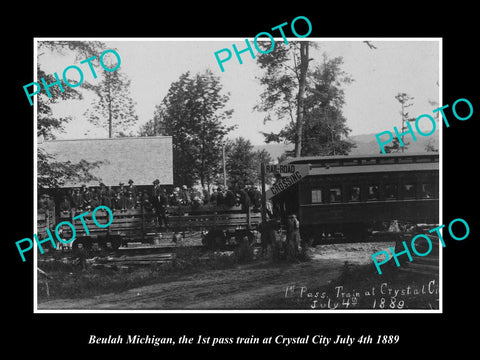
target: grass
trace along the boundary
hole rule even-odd
[[[136,267],[98,268],[87,265],[86,269],[82,269],[79,263],[73,261],[66,263],[57,256],[53,260],[42,263],[39,267],[49,275],[49,280],[40,274],[38,284],[38,302],[56,299],[71,298],[75,299],[85,298],[108,293],[122,292],[134,288],[164,282],[176,280],[186,275],[195,274],[206,271],[233,268],[239,263],[237,254],[226,254],[218,252],[206,254],[209,256],[202,256],[201,250],[188,247],[179,247],[176,252],[176,256],[173,261],[159,264],[153,263],[146,266]],[[48,296],[46,280],[48,282]]]

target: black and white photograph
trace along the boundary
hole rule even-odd
[[[3,158],[4,260],[2,284],[6,352],[21,356],[28,349],[35,357],[144,358],[223,357],[237,355],[303,358],[383,356],[407,358],[437,357],[452,350],[467,354],[476,344],[474,321],[476,290],[476,156],[478,107],[474,12],[465,4],[426,6],[404,2],[381,5],[359,3],[277,4],[263,11],[258,4],[180,4],[76,4],[75,12],[55,3],[30,5],[19,11],[6,11],[13,21],[4,21],[4,85]]]
[[[37,110],[37,230],[43,253],[36,251],[36,310],[175,311],[437,311],[441,309],[440,242],[437,234],[428,232],[440,225],[440,160],[443,151],[439,140],[441,91],[441,39],[313,39],[264,37],[248,41],[236,38],[224,40],[194,39],[36,39],[38,79],[44,90],[35,95]],[[64,84],[54,82],[61,72]]]

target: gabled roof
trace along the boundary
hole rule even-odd
[[[154,137],[127,137],[108,139],[86,139],[46,141],[37,145],[48,153],[54,155],[57,161],[70,161],[77,164],[82,159],[89,162],[102,161],[103,163],[97,168],[90,172],[107,185],[115,186],[122,182],[126,183],[129,179],[133,180],[135,185],[151,185],[153,181],[158,178],[162,184],[173,185],[173,169],[172,138],[168,136],[156,136]],[[64,187],[80,186],[80,183],[66,183]],[[97,186],[99,181],[92,181],[86,186]]]

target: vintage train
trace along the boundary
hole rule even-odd
[[[128,246],[128,242],[152,243],[161,236],[165,236],[165,229],[160,227],[153,210],[149,208],[141,207],[122,211],[117,209],[111,210],[113,216],[111,225],[105,228],[96,227],[91,212],[79,218],[83,210],[73,209],[56,214],[55,209],[45,209],[37,214],[37,221],[38,233],[41,239],[46,237],[45,229],[49,228],[53,235],[57,223],[68,222],[72,224],[75,230],[75,235],[69,225],[64,225],[60,227],[62,239],[76,239],[67,247],[92,249],[103,249],[107,248],[116,249],[122,246]],[[261,220],[260,212],[242,211],[240,206],[203,206],[193,209],[188,206],[172,206],[168,208],[168,234],[181,234],[189,231],[200,232],[203,245],[211,249],[222,249],[233,243],[239,243],[245,236],[251,241],[254,235],[252,231],[256,230]],[[94,218],[101,224],[106,224],[109,220],[109,216],[104,210],[99,210]]]
[[[350,241],[361,241],[366,239],[373,230],[386,230],[394,220],[404,227],[421,223],[439,224],[439,153],[408,154],[396,153],[387,155],[331,156],[292,158],[284,163],[291,165],[308,165],[308,174],[294,184],[273,197],[272,200],[281,203],[285,214],[296,214],[300,222],[302,239],[315,243],[322,243],[341,238]]]
[[[335,156],[291,158],[282,164],[293,175],[283,174],[269,191],[272,202],[280,204],[283,220],[290,214],[296,214],[299,219],[302,239],[311,244],[344,241],[354,242],[367,240],[373,230],[386,230],[394,220],[404,227],[422,223],[439,224],[439,153],[408,154],[397,153],[384,155]],[[171,231],[197,230],[204,234],[204,245],[210,248],[221,248],[233,238],[237,240],[247,237],[253,239],[252,230],[260,230],[261,217],[259,212],[246,213],[236,207],[229,209],[200,209],[176,214],[174,207],[169,209],[169,225]],[[76,212],[61,213],[56,219],[46,214],[39,214],[39,228],[52,227],[58,222],[68,220],[74,223],[79,235],[73,247],[80,244],[89,247],[96,242],[104,243],[111,242],[114,249],[129,241],[151,242],[158,234],[158,227],[153,220],[154,213],[141,208],[122,212],[114,211],[114,222],[108,229],[92,234],[84,234],[81,222],[72,220]],[[86,221],[92,221],[87,215]],[[302,171],[295,170],[302,167]]]

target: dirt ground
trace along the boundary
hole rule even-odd
[[[167,282],[162,281],[156,284],[135,288],[122,292],[105,294],[83,299],[62,299],[46,301],[38,304],[38,310],[50,309],[141,310],[153,309],[158,310],[200,310],[207,309],[214,310],[237,309],[268,309],[269,303],[276,303],[285,297],[287,287],[295,286],[299,287],[308,284],[309,288],[324,286],[335,281],[339,277],[346,262],[353,265],[361,265],[371,262],[371,254],[393,245],[393,243],[378,243],[339,244],[318,246],[312,250],[311,261],[292,264],[283,263],[275,264],[265,260],[258,260],[248,264],[240,265],[230,269],[213,270],[191,275],[182,275]]]

